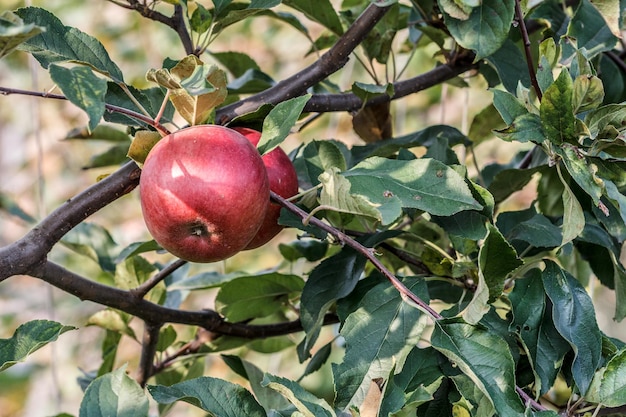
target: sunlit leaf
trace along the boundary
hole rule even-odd
[[[148,398],[139,384],[126,373],[126,365],[110,373],[106,374],[96,379],[88,386],[80,406],[79,417],[103,417],[107,416],[116,417],[139,417],[148,416],[149,406]]]
[[[462,19],[456,18],[444,12],[444,20],[451,34],[460,45],[466,48],[475,50],[477,55],[476,60],[490,55],[498,50],[507,39],[514,13],[514,2],[511,0],[483,0],[478,6],[471,8],[468,18]],[[443,2],[439,0],[440,6]]]
[[[11,11],[4,11],[0,16],[0,58],[6,56],[20,44],[46,30],[44,27],[38,26],[33,23],[25,24],[21,18]]]
[[[57,322],[45,320],[34,320],[21,324],[15,331],[12,337],[7,339],[0,339],[0,372],[22,361],[31,354],[49,343],[56,341],[60,335],[70,330],[75,330],[75,327],[63,325]]]
[[[430,159],[406,160],[392,160],[384,158],[372,157],[360,163],[350,170],[342,174],[351,182],[351,193],[365,196],[382,212],[386,212],[386,218],[396,217],[400,215],[400,207],[408,207],[423,210],[435,215],[445,216],[453,214],[463,210],[480,210],[482,207],[474,198],[463,178],[455,171],[438,161]]]
[[[291,402],[301,414],[304,417],[335,417],[336,415],[333,409],[324,399],[318,398],[294,382],[282,377],[266,374],[261,384],[278,392]]]
[[[35,57],[44,68],[48,68],[51,63],[60,62],[75,62],[88,65],[101,74],[111,77],[115,82],[123,82],[123,75],[121,70],[110,58],[108,53],[101,43],[95,38],[82,32],[75,28],[66,26],[55,16],[46,10],[35,7],[26,7],[16,11],[17,15],[23,19],[26,24],[35,24],[46,29],[45,31],[21,44],[18,48],[29,52]]]
[[[545,92],[541,101],[540,110],[541,123],[547,139],[558,145],[564,142],[572,144],[577,144],[578,138],[572,100],[573,82],[567,69],[563,69],[558,77],[555,81]]]
[[[359,302],[355,309],[346,317],[340,332],[346,342],[346,353],[342,363],[333,365],[333,375],[336,386],[341,388],[337,390],[337,404],[344,408],[354,405],[360,406],[365,399],[372,380],[379,378],[386,378],[397,360],[403,356],[402,351],[416,343],[424,329],[419,320],[422,311],[405,302],[397,290],[389,282],[383,282],[369,290]],[[408,279],[404,281],[410,291],[428,303],[428,296],[424,281],[417,279]]]
[[[270,151],[280,144],[289,134],[300,116],[303,109],[311,96],[309,94],[282,102],[274,107],[267,116],[263,123],[262,135],[257,146],[260,154],[264,154]]]

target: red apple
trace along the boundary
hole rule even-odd
[[[262,157],[264,163],[267,170],[269,181],[269,185],[271,190],[284,198],[289,198],[298,193],[298,183],[297,174],[291,160],[283,150],[277,147]],[[281,208],[278,204],[270,203],[264,220],[259,230],[255,236],[245,249],[253,249],[262,246],[274,237],[282,230],[283,226],[278,224],[278,220]],[[260,132],[248,128],[236,127],[232,129],[244,135],[255,147],[258,143],[261,136]]]
[[[265,166],[256,148],[242,135],[229,128],[213,125],[199,125],[177,131],[161,139],[149,153],[144,164],[140,181],[140,193],[142,210],[146,225],[153,237],[162,247],[180,258],[194,262],[212,262],[225,259],[244,249],[255,236],[265,218],[269,199],[269,183]]]

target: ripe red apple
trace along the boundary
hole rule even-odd
[[[212,262],[225,259],[244,249],[255,236],[264,220],[269,200],[269,183],[265,166],[256,148],[242,135],[229,128],[213,125],[199,125],[177,131],[161,139],[149,153],[144,164],[140,180],[141,205],[145,222],[154,239],[164,248],[180,258],[194,262]]]
[[[293,165],[290,159],[283,150],[277,147],[262,157],[263,161],[267,170],[270,189],[284,198],[289,198],[298,193],[298,183],[297,174]],[[255,236],[245,249],[253,249],[262,246],[274,237],[282,230],[283,226],[278,224],[278,219],[280,214],[281,206],[270,202],[265,218],[259,230]],[[261,136],[260,132],[249,128],[235,127],[233,129],[244,135],[255,147],[258,143]]]

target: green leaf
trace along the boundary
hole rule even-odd
[[[213,14],[208,10],[200,3],[195,3],[196,8],[193,12],[189,21],[190,26],[193,31],[200,34],[204,33],[209,30],[213,21]]]
[[[574,113],[577,114],[597,108],[601,105],[604,99],[604,87],[601,79],[596,76],[590,75],[580,75],[574,80],[573,87],[573,98],[572,98]]]
[[[524,263],[520,260],[515,250],[504,238],[498,229],[489,223],[487,226],[488,233],[482,246],[479,252],[479,280],[477,288],[471,301],[463,313],[463,316],[468,323],[472,324],[476,324],[489,309],[488,303],[492,303],[500,297],[504,289],[504,283],[509,273],[513,271]]]
[[[255,399],[251,393],[241,386],[224,380],[208,377],[200,377],[169,386],[157,385],[148,385],[148,390],[156,402],[160,404],[170,404],[177,401],[183,401],[193,405],[217,417],[267,417],[265,410]]]
[[[0,210],[5,211],[9,214],[18,218],[28,223],[35,223],[36,219],[25,211],[10,197],[0,192]]]
[[[107,81],[96,76],[89,67],[79,67],[65,68],[52,63],[49,68],[50,75],[52,79],[61,89],[69,101],[85,111],[89,118],[89,130],[94,130],[104,115],[105,109],[105,97],[107,90]]]
[[[542,392],[550,387],[543,386],[537,361],[539,333],[546,306],[544,289],[543,288],[541,271],[537,268],[528,272],[523,279],[516,279],[514,287],[509,296],[513,313],[513,319],[510,325],[510,330],[516,333],[521,340],[523,348],[530,359],[530,363],[534,372],[537,391]]]
[[[546,136],[550,141],[558,145],[564,143],[569,143],[575,145],[578,143],[578,136],[576,128],[576,120],[573,111],[574,110],[572,101],[573,89],[573,83],[568,71],[564,68],[557,79],[544,93],[540,106],[540,113],[541,123]]]
[[[546,216],[539,214],[532,207],[526,211],[503,212],[498,215],[497,226],[504,235],[508,241],[512,242],[516,240],[525,242],[537,248],[555,248],[561,245],[562,241],[562,236],[561,229],[550,221]]]
[[[308,18],[319,23],[329,29],[334,33],[338,35],[343,34],[343,28],[340,20],[333,6],[329,0],[284,0],[281,2],[285,5],[301,12]]]
[[[479,210],[483,207],[474,199],[471,192],[464,179],[457,172],[440,162],[432,159],[402,160],[394,160],[377,157],[371,157],[342,174],[351,182],[351,193],[364,196],[382,212],[386,212],[386,218],[397,217],[401,214],[400,208],[416,208],[440,216],[447,216],[465,210]]]
[[[507,38],[513,18],[514,12],[514,0],[483,0],[477,7],[473,7],[467,18],[463,19],[456,18],[444,12],[444,20],[448,29],[456,41],[465,48],[476,50],[476,61],[492,54],[498,50],[503,44]],[[442,1],[439,0],[437,4],[442,5]]]
[[[334,341],[331,341],[320,348],[316,351],[308,362],[304,371],[298,380],[299,381],[305,377],[316,372],[326,363],[329,358],[332,351],[332,348]]]
[[[131,244],[122,250],[115,260],[115,263],[118,263],[130,257],[138,255],[142,253],[155,251],[161,249],[160,245],[153,240],[142,242],[136,242]]]
[[[126,374],[126,364],[115,371],[97,378],[88,386],[80,406],[79,417],[140,417],[149,415],[149,403],[144,391],[135,380]]]
[[[600,205],[605,185],[605,181],[596,175],[597,165],[593,163],[593,159],[586,157],[579,152],[577,148],[570,146],[563,146],[554,150],[561,156],[561,160],[574,181],[580,186],[582,190],[590,196],[596,206]]]
[[[128,85],[127,87],[134,99],[151,115],[157,115],[165,98],[165,93],[163,89],[156,87],[140,90]],[[106,103],[137,112],[141,114],[142,110],[131,100],[127,93],[118,85],[109,81],[106,96]],[[148,129],[155,129],[147,124],[130,116],[116,112],[105,112],[104,119],[109,122]],[[165,105],[165,110],[161,118],[161,123],[171,122],[174,114],[175,109],[170,101]]]
[[[288,400],[279,393],[266,385],[264,379],[265,375],[263,371],[250,362],[243,360],[240,356],[232,355],[220,355],[225,363],[235,372],[247,380],[257,400],[269,414],[273,410],[282,410],[288,408],[289,404]]]
[[[352,146],[351,151],[354,162],[359,162],[368,157],[375,156],[387,157],[395,155],[401,150],[421,146],[428,148],[432,147],[439,140],[445,139],[449,147],[457,145],[470,145],[471,143],[466,136],[461,133],[458,129],[445,125],[434,125],[417,132],[387,140],[377,142],[362,146]]]
[[[432,346],[444,355],[457,366],[464,374],[468,376],[489,399],[493,405],[497,414],[503,416],[522,415],[524,408],[516,392],[515,385],[515,365],[508,344],[498,336],[481,327],[469,325],[458,319],[443,319],[436,322],[431,339]]]
[[[290,297],[301,292],[304,286],[304,281],[297,275],[285,275],[277,273],[271,273],[255,276],[247,276],[236,278],[225,283],[221,287],[216,297],[215,304],[217,311],[232,322],[237,322],[270,315],[285,308],[289,303]]]
[[[301,187],[305,189],[314,187],[319,184],[319,177],[323,172],[337,167],[341,172],[345,170],[348,164],[340,146],[344,145],[339,142],[322,140],[324,141],[312,141],[303,148],[301,157],[296,158],[294,165],[298,173],[298,177]]]
[[[28,24],[24,24],[23,20],[13,12],[9,11],[4,11],[0,16],[0,58],[4,57],[14,50],[17,46],[31,38],[45,31],[45,27],[39,26],[32,23]]]
[[[586,50],[589,59],[602,52],[610,50],[614,48],[618,39],[611,31],[605,20],[596,7],[588,0],[582,0],[579,4],[568,26],[567,36],[576,39],[577,48]]]
[[[332,408],[325,400],[318,398],[303,388],[297,383],[282,377],[274,376],[266,373],[261,385],[271,388],[278,392],[291,402],[301,414],[302,417],[335,417],[336,415]]]
[[[571,370],[575,382],[582,395],[585,395],[591,383],[592,378],[600,363],[602,350],[602,342],[601,333],[597,325],[595,311],[591,299],[584,288],[575,278],[552,261],[545,261],[546,267],[543,273],[543,281],[546,292],[553,304],[554,325],[561,335],[570,343],[575,355]]]
[[[352,249],[344,248],[341,252],[322,261],[318,266],[314,268],[306,282],[301,297],[301,322],[306,333],[305,338],[300,345],[298,351],[301,362],[307,358],[319,334],[323,321],[323,317],[332,304],[338,299],[346,296],[353,290],[365,267],[366,260]]]
[[[340,212],[345,213],[369,217],[382,222],[383,225],[387,225],[396,219],[399,211],[401,210],[399,204],[391,213],[389,218],[384,216],[391,211],[381,212],[363,196],[351,193],[351,183],[344,177],[339,172],[338,168],[334,168],[319,175],[319,180],[323,187],[320,194],[320,208],[329,209]]]
[[[131,140],[129,135],[125,132],[108,125],[98,125],[97,127],[91,130],[84,128],[79,128],[71,130],[64,139],[69,140],[96,140],[114,143],[121,143],[128,144]]]
[[[497,204],[503,201],[515,192],[524,188],[532,179],[534,175],[542,169],[542,167],[535,167],[537,168],[523,169],[504,169],[498,172],[488,186],[488,189]]]
[[[115,310],[108,308],[95,313],[89,317],[86,324],[90,326],[97,326],[106,330],[128,336],[136,340],[138,340],[132,327],[129,326],[131,316],[118,310]]]
[[[379,412],[379,416],[409,416],[411,411],[416,409],[420,405],[433,399],[433,394],[440,386],[444,376],[440,364],[443,356],[432,347],[420,348],[414,346],[407,356],[400,372],[390,376],[385,386]],[[402,410],[403,414],[391,414]]]
[[[626,350],[622,350],[611,358],[605,367],[600,370],[595,374],[588,392],[585,396],[585,400],[595,403],[601,404],[607,407],[619,407],[626,404]]]
[[[422,313],[411,304],[405,302],[395,287],[385,281],[373,287],[365,294],[356,307],[344,320],[340,332],[346,342],[346,351],[343,361],[339,364],[333,364],[333,373],[336,390],[336,404],[340,407],[361,406],[366,397],[371,381],[380,378],[387,378],[397,360],[401,362],[407,347],[416,345],[425,327],[418,321]],[[420,279],[408,279],[404,282],[410,291],[428,303],[428,292],[424,281]]]
[[[532,113],[526,113],[515,118],[513,122],[507,127],[503,129],[499,129],[494,131],[497,137],[509,142],[516,141],[522,143],[528,142],[539,143],[543,142],[546,135],[543,130],[540,116]]]
[[[44,68],[48,68],[51,63],[60,62],[74,62],[87,65],[96,71],[119,83],[123,83],[123,75],[120,69],[110,58],[108,53],[101,43],[95,38],[82,32],[75,28],[66,26],[55,16],[46,10],[35,7],[27,7],[16,10],[16,14],[23,19],[26,24],[35,24],[45,28],[45,31],[21,44],[19,49],[29,52],[35,57]]]
[[[227,52],[212,52],[209,54],[214,58],[231,73],[236,77],[242,77],[247,71],[251,69],[260,71],[261,69],[254,59],[248,55],[240,52],[229,51]]]
[[[608,104],[597,109],[589,111],[585,117],[585,123],[589,131],[590,137],[593,139],[606,137],[606,133],[611,127],[620,132],[626,129],[626,104]]]
[[[57,322],[45,320],[35,320],[21,324],[15,331],[12,337],[7,339],[0,339],[0,372],[22,361],[29,355],[51,342],[54,342],[62,334],[70,330],[75,330],[75,327],[63,325]]]
[[[303,96],[297,97],[280,103],[272,109],[263,122],[262,134],[257,147],[261,155],[268,153],[282,142],[289,134],[292,128],[299,118],[303,109],[312,95],[308,94]]]
[[[385,95],[392,97],[394,92],[393,84],[390,83],[386,85],[371,84],[367,84],[360,82],[355,82],[352,86],[352,91],[356,96],[360,98],[363,103],[366,103],[373,98],[378,96]]]
[[[503,120],[498,120],[500,116],[498,111],[494,105],[490,104],[478,113],[472,120],[468,134],[468,136],[475,146],[476,146],[486,140],[493,138],[494,134],[493,130],[504,128]]]
[[[507,38],[499,49],[488,56],[485,59],[495,70],[504,88],[511,93],[515,93],[519,86],[530,87],[531,83],[528,71],[520,71],[519,63],[526,60],[519,48],[511,39]]]
[[[63,245],[70,248],[76,252],[85,256],[95,261],[99,264],[103,271],[114,272],[116,267],[114,260],[117,257],[113,254],[117,249],[117,245],[107,230],[100,226],[92,223],[82,222],[65,235],[61,241]]]
[[[584,229],[585,223],[584,213],[582,207],[568,184],[563,183],[562,202],[563,200],[563,211],[562,240],[561,244],[563,245],[573,240],[579,236]]]

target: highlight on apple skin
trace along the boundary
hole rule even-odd
[[[279,195],[284,198],[289,198],[298,193],[298,181],[297,174],[292,162],[286,153],[281,148],[277,147],[268,153],[262,156],[268,175],[270,189]],[[257,248],[267,243],[283,229],[283,226],[278,223],[281,207],[274,203],[270,202],[263,222],[259,230],[250,243],[246,246],[245,250]],[[245,136],[256,147],[261,137],[261,133],[253,129],[240,127],[234,127],[233,129]]]
[[[153,238],[165,249],[182,259],[193,262],[215,262],[232,256],[248,246],[264,223],[269,201],[269,181],[265,165],[254,145],[240,133],[226,127],[214,125],[198,125],[179,130],[161,139],[149,153],[144,164],[140,181],[140,200],[145,223]]]

